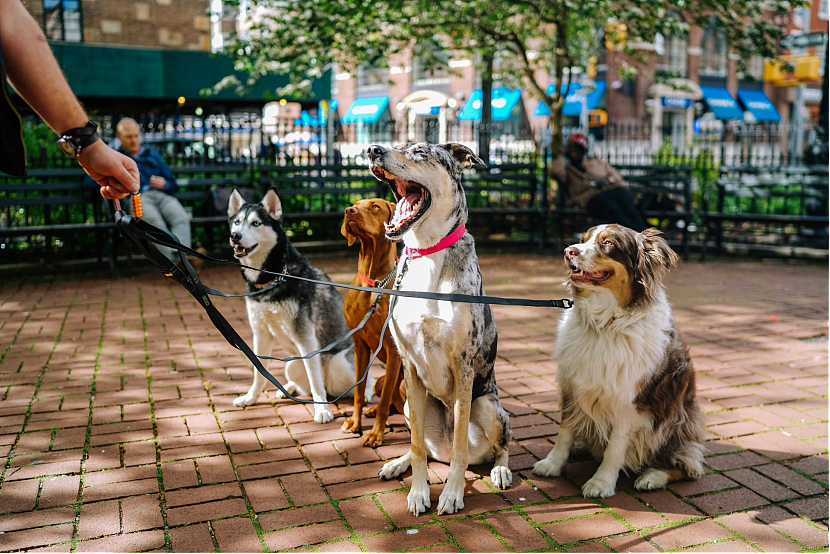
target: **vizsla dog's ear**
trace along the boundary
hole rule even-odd
[[[391,220],[394,215],[396,208],[396,203],[392,202],[386,201],[386,204],[389,211],[387,219],[386,218],[387,223],[391,221]]]
[[[348,240],[348,246],[350,247],[355,243],[356,237],[352,234],[351,234],[346,225],[346,220],[345,217],[343,223],[341,227],[341,235]]]
[[[476,164],[486,168],[486,164],[469,148],[463,144],[455,143],[441,144],[440,146],[448,151],[452,157],[461,164],[463,168],[469,168]]]
[[[244,199],[238,190],[234,188],[232,193],[229,198],[228,212],[228,216],[230,217],[237,213],[241,207],[245,203]]]
[[[673,267],[677,265],[678,257],[665,240],[659,236],[661,232],[655,228],[650,228],[637,235],[638,254],[636,273],[638,281],[642,284],[649,299],[653,299],[666,273]]]

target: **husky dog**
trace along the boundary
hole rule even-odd
[[[499,488],[507,488],[513,479],[508,464],[508,445],[512,437],[508,415],[500,405],[494,371],[497,346],[497,330],[490,305],[459,303],[400,297],[394,308],[391,329],[403,362],[407,394],[407,415],[411,430],[411,448],[409,453],[384,465],[379,475],[387,479],[396,477],[412,466],[413,478],[407,506],[416,517],[430,508],[430,494],[427,473],[427,456],[450,464],[449,475],[438,503],[438,513],[454,513],[464,508],[464,475],[468,465],[495,461],[490,480]],[[464,191],[461,183],[462,169],[483,163],[468,147],[458,144],[411,143],[392,150],[374,144],[368,150],[371,172],[389,185],[397,201],[396,211],[386,229],[387,239],[404,240],[409,269],[402,278],[401,290],[484,295],[480,270],[472,236],[462,230],[468,215]]]
[[[333,287],[291,279],[262,294],[246,298],[247,313],[253,334],[253,351],[260,355],[270,355],[276,339],[291,356],[304,355],[337,340],[350,332],[343,311],[343,300]],[[234,250],[234,255],[242,264],[274,272],[284,272],[302,277],[326,281],[330,280],[324,272],[312,266],[291,244],[282,226],[282,207],[276,192],[271,188],[259,204],[246,204],[241,194],[235,189],[230,197],[228,210],[230,230],[230,243]],[[341,394],[353,384],[354,368],[354,345],[351,339],[339,344],[332,350],[308,359],[288,362],[285,366],[285,389],[292,395],[311,395],[315,402],[325,402],[328,394],[334,396]],[[266,289],[275,279],[274,275],[250,269],[241,269],[248,293]],[[234,406],[248,406],[255,403],[263,390],[265,378],[254,368],[254,380],[248,392],[234,400]],[[314,420],[326,424],[334,418],[327,404],[314,404]],[[367,386],[367,394],[371,395],[373,379]],[[276,397],[284,398],[279,390]]]
[[[568,283],[574,296],[574,307],[563,314],[557,339],[558,377],[562,399],[562,420],[555,446],[546,458],[535,464],[534,473],[545,476],[560,476],[572,448],[587,449],[601,464],[593,477],[582,486],[585,497],[607,497],[613,495],[620,470],[630,469],[641,474],[633,485],[638,490],[658,489],[675,480],[699,477],[703,472],[705,426],[695,393],[695,375],[690,355],[677,330],[663,286],[663,277],[677,261],[677,256],[654,228],[639,233],[617,224],[595,226],[586,232],[581,242],[565,249],[565,261],[570,271]]]

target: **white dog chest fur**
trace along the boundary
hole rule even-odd
[[[394,309],[392,331],[394,340],[405,349],[416,367],[419,376],[430,393],[447,402],[453,398],[453,386],[447,370],[450,364],[447,353],[456,351],[455,345],[460,345],[468,336],[470,324],[469,309],[464,304],[415,298],[399,297]],[[443,265],[446,252],[439,252],[429,256],[408,261],[408,270],[402,281],[401,289],[411,291],[433,291],[452,294],[453,282],[440,280],[439,268]]]

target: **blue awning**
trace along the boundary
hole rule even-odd
[[[581,113],[582,106],[580,96],[575,93],[583,87],[578,83],[571,83],[567,94],[563,108],[563,115],[570,117],[578,117]],[[595,89],[587,95],[586,102],[588,111],[595,110],[606,90],[607,85],[606,81],[597,81]],[[543,116],[550,115],[550,111],[546,104],[540,102],[533,115]],[[547,94],[553,94],[555,87],[552,83],[547,89]],[[562,94],[565,94],[566,83],[561,85]]]
[[[294,126],[306,126],[317,127],[321,125],[321,120],[317,117],[310,116],[306,110],[301,110],[301,117],[294,120]],[[322,121],[325,123],[325,120]]]
[[[725,87],[701,86],[704,101],[717,119],[725,120],[734,119],[743,119],[743,112],[736,101]]]
[[[341,123],[355,123],[359,122],[372,123],[377,123],[389,103],[389,99],[386,95],[376,97],[367,97],[355,99],[345,114],[341,119]]]
[[[502,121],[510,118],[514,109],[521,97],[521,89],[512,90],[505,87],[500,87],[491,90],[491,117],[494,121],[498,120]],[[482,115],[482,89],[475,89],[471,94],[464,106],[458,115],[458,120],[480,120]]]
[[[777,109],[762,90],[744,89],[738,89],[737,94],[738,98],[745,108],[753,114],[758,122],[778,122],[782,119]]]

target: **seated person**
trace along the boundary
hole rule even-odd
[[[140,188],[143,213],[142,219],[155,226],[173,233],[183,245],[191,247],[190,216],[181,204],[173,195],[177,188],[176,181],[166,163],[158,152],[141,147],[141,137],[139,125],[133,118],[121,118],[116,127],[116,135],[121,144],[119,151],[135,160],[140,174]],[[154,246],[167,257],[175,262],[179,261],[178,251],[171,248],[155,244]],[[198,271],[204,263],[200,260],[191,257],[190,262]]]
[[[636,208],[621,175],[609,164],[595,157],[587,157],[588,137],[583,134],[573,134],[569,139],[561,155],[553,162],[552,173],[562,188],[574,202],[586,210],[590,216],[602,223],[618,223],[639,232],[643,231],[646,226],[642,216]]]

